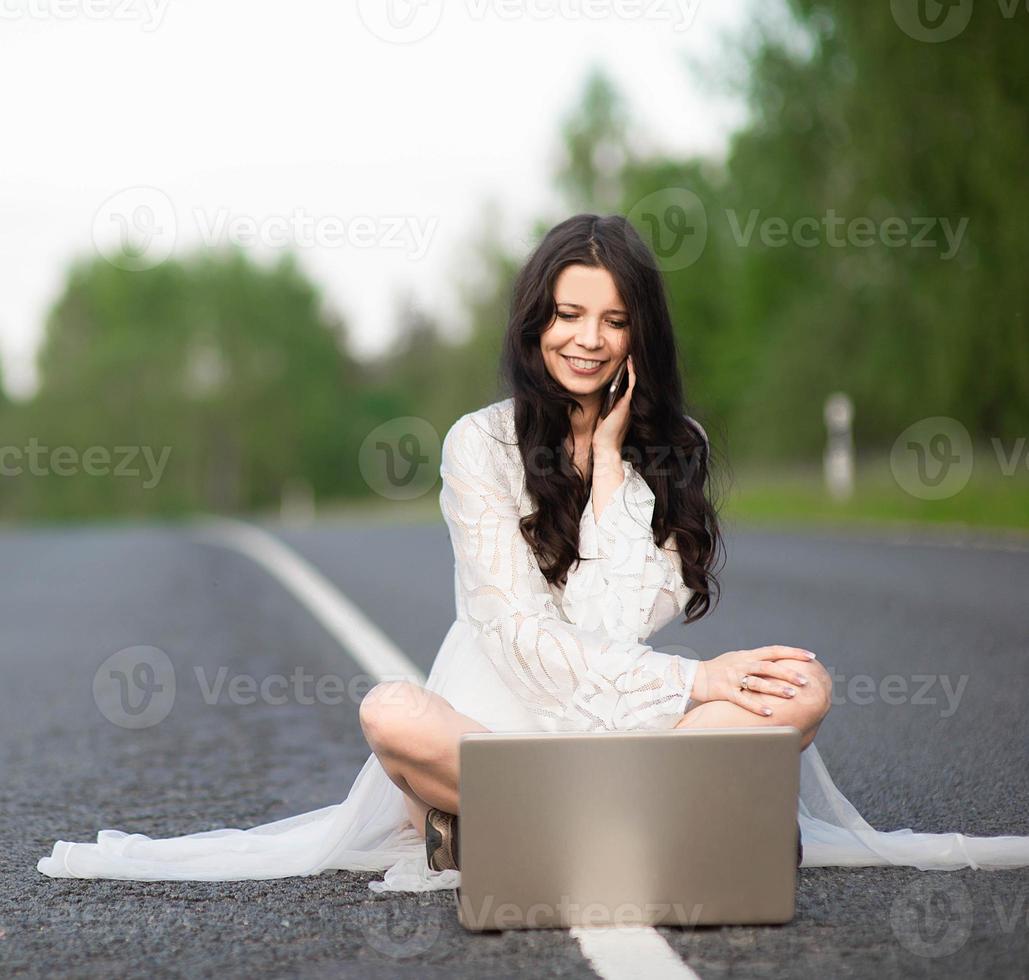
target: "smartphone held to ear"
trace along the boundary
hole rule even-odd
[[[623,359],[617,371],[608,388],[601,413],[602,418],[607,416],[612,409],[615,403],[624,393],[628,385],[627,361]]]

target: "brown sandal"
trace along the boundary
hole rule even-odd
[[[425,826],[425,835],[427,862],[430,869],[437,871],[450,870],[459,870],[458,863],[459,850],[458,845],[458,816],[435,808],[430,807],[426,815]]]

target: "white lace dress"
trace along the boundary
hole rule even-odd
[[[532,511],[514,431],[513,399],[508,398],[460,417],[449,430],[443,442],[440,503],[454,549],[457,618],[442,642],[425,686],[492,731],[590,731],[671,728],[686,710],[698,662],[655,650],[645,640],[682,613],[691,593],[681,581],[678,551],[655,546],[650,528],[655,496],[633,465],[623,461],[624,478],[596,522],[590,497],[581,519],[580,552],[587,560],[570,570],[564,590],[550,587],[518,528],[519,517]],[[401,794],[372,753],[341,803],[247,829],[227,828],[164,839],[101,829],[95,843],[55,842],[52,853],[38,861],[38,870],[49,876],[162,880],[238,880],[310,875],[333,869],[384,871],[383,880],[369,882],[373,891],[416,891],[456,887],[460,872],[428,870],[423,841],[409,821]],[[996,869],[1029,865],[1029,837],[986,837],[874,830],[835,786],[813,742],[802,752],[799,812],[804,866],[906,865],[930,871],[966,867]]]

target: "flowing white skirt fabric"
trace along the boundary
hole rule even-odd
[[[52,877],[152,880],[242,880],[312,875],[331,870],[384,871],[383,880],[368,883],[374,892],[419,891],[454,888],[461,883],[459,871],[434,872],[427,867],[424,842],[409,821],[401,791],[387,776],[374,754],[370,754],[345,800],[337,804],[247,829],[226,828],[161,839],[111,829],[98,831],[96,843],[55,842],[51,854],[38,860],[37,870]],[[967,867],[989,870],[1029,866],[1029,836],[978,837],[952,833],[919,833],[906,829],[884,832],[874,830],[835,786],[813,742],[801,754],[799,817],[803,848],[803,867],[901,865],[926,870],[950,870]],[[492,731],[539,731],[532,717],[503,685],[488,659],[476,648],[474,632],[468,624],[457,619],[446,635],[425,686]]]

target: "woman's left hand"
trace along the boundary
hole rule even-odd
[[[615,403],[610,412],[605,418],[599,419],[593,435],[592,442],[594,453],[607,452],[620,454],[623,443],[629,427],[631,398],[636,378],[631,356],[627,357],[627,368],[629,379],[626,391]],[[604,395],[605,399],[607,395],[606,389]]]

